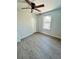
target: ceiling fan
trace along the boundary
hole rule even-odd
[[[44,7],[44,4],[38,5],[36,7],[36,4],[28,0],[25,0],[27,4],[28,3],[31,7],[32,8],[26,8],[28,7],[24,8],[21,9],[31,9],[31,14],[33,11],[34,10],[35,10],[39,12],[42,12],[38,9],[36,8]]]

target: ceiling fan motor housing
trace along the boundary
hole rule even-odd
[[[35,3],[31,2],[31,5],[32,9],[35,9]]]

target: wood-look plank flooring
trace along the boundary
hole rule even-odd
[[[61,59],[61,44],[60,40],[46,35],[40,33],[36,33],[24,39],[19,43],[17,45],[17,59]]]

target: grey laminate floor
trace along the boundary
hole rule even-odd
[[[61,59],[61,43],[59,39],[56,39],[52,37],[39,33],[36,33],[24,39],[19,43],[17,45],[17,59]]]

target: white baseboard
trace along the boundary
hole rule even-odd
[[[17,42],[21,42],[21,40],[37,32],[32,32],[34,33],[29,33],[29,34],[20,38],[19,37],[19,41],[18,39]],[[48,33],[44,33],[50,36],[51,36],[61,39],[61,37],[56,36],[47,34]],[[43,33],[45,32],[41,32],[39,33]]]
[[[49,34],[44,32],[39,32],[42,33],[43,33],[50,36],[55,37],[59,39],[61,39],[61,37],[54,35]]]
[[[21,42],[21,40],[33,34],[34,33],[36,33],[34,32],[32,33],[30,33],[24,36],[20,37],[17,41],[17,42]]]

